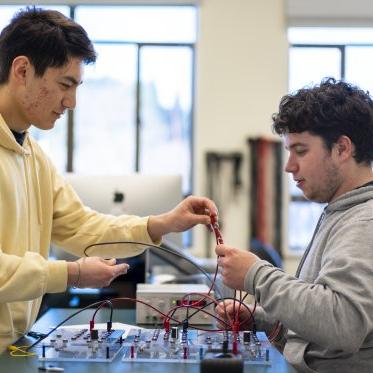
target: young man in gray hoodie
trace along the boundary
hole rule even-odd
[[[327,204],[298,268],[296,275],[291,276],[257,257],[252,253],[220,244],[216,249],[224,283],[230,287],[244,290],[253,295],[260,306],[254,316],[258,329],[266,330],[289,362],[300,372],[373,372],[373,176],[371,164],[373,157],[373,102],[369,95],[356,87],[343,82],[329,79],[312,88],[306,88],[282,98],[278,113],[273,116],[273,127],[276,133],[284,137],[285,148],[290,154],[284,170],[291,174],[306,198],[313,201]],[[217,313],[224,318],[224,308],[221,303],[217,308]],[[233,301],[226,301],[228,312],[233,313]],[[242,306],[240,319],[247,318],[246,312]],[[251,328],[250,322],[240,327]]]

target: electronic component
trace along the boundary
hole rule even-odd
[[[123,342],[123,362],[149,362],[200,363],[205,360],[210,359],[215,359],[237,361],[236,365],[245,364],[271,366],[269,358],[269,348],[270,344],[266,339],[263,333],[256,334],[252,333],[250,342],[244,343],[244,332],[238,333],[238,345],[236,355],[232,351],[233,339],[232,332],[223,333],[219,332],[210,332],[193,330],[189,330],[187,340],[183,339],[182,333],[176,333],[177,327],[171,327],[171,335],[160,329],[153,329],[131,330]]]
[[[194,306],[214,314],[214,305],[210,299],[203,299],[202,294],[207,295],[209,289],[207,285],[197,284],[137,284],[136,298],[149,304],[155,308],[166,314],[174,307],[184,305],[189,305]],[[163,322],[164,317],[155,310],[144,304],[138,302],[136,309],[136,324],[157,324]],[[189,324],[199,325],[212,323],[212,317],[206,313],[201,311],[194,314],[189,320]],[[186,318],[186,306],[176,310],[172,317],[181,322]],[[189,308],[189,316],[197,310]],[[211,292],[209,297],[213,297],[213,292]],[[171,324],[176,322],[170,319]],[[193,295],[184,296],[190,293]]]
[[[45,361],[68,361],[101,362],[111,362],[118,353],[121,348],[122,337],[124,330],[112,330],[109,332],[105,330],[100,330],[94,329],[91,331],[87,328],[78,329],[68,328],[60,328],[55,331],[43,341],[42,348],[42,353],[38,360]]]

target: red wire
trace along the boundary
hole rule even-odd
[[[141,303],[149,307],[157,312],[162,315],[166,319],[174,321],[179,324],[181,324],[182,323],[178,320],[169,315],[170,313],[174,308],[189,307],[193,309],[196,309],[207,314],[208,314],[213,317],[217,320],[222,323],[227,323],[223,320],[222,320],[214,314],[211,313],[198,307],[190,306],[180,306],[172,308],[167,314],[164,313],[160,310],[148,303],[139,299],[137,299],[126,297],[119,297],[117,298],[111,298],[110,300],[111,302],[120,300],[124,300]],[[92,319],[94,322],[94,318],[98,310],[102,305],[101,303],[100,305],[96,311]],[[191,326],[192,328],[196,329],[198,329],[193,326]],[[105,300],[103,303],[106,304]],[[205,329],[201,329],[199,330],[203,330]]]
[[[224,243],[217,219],[215,216],[211,216],[211,227],[215,235],[217,245],[219,245],[224,244]],[[236,313],[235,311],[236,295],[236,291],[235,289],[234,296],[233,310],[234,318],[234,322],[238,322],[240,326],[243,323],[239,321],[239,314],[240,310],[243,300],[247,295],[246,294],[244,298],[242,298],[242,291],[238,292],[240,293],[240,298],[239,305]],[[209,293],[215,284],[216,277],[218,272],[218,266],[217,264],[214,277]],[[254,321],[254,317],[253,316],[255,312],[256,305],[256,301],[254,307],[253,311],[250,311],[250,316],[247,320],[253,319],[251,320]],[[225,310],[226,315],[227,314],[228,317],[228,315]],[[233,325],[232,323],[231,328]]]
[[[172,308],[165,314],[160,310],[148,303],[139,299],[135,299],[126,297],[113,298],[105,302],[101,303],[94,313],[91,321],[93,322],[98,311],[110,301],[126,300],[140,303],[152,309],[164,317],[164,326],[166,329],[166,324],[171,320],[175,322],[179,325],[183,323],[173,317],[174,312],[179,308],[195,309],[199,312],[203,312],[209,315],[232,330],[237,331],[242,323],[239,320],[239,313],[243,300],[246,296],[242,299],[242,293],[240,290],[240,298],[237,313],[235,311],[233,321],[228,313],[227,315],[225,303],[224,301],[224,305],[227,321],[222,319],[202,308],[198,307],[198,303],[206,299],[210,300],[216,304],[218,303],[210,294],[215,285],[219,267],[217,263],[213,281],[207,294],[197,293],[190,293],[183,296],[182,300],[191,295],[200,295],[202,298],[195,301],[189,305],[182,304]],[[225,244],[223,240],[216,217],[212,215],[211,220],[211,227],[215,235],[217,245]],[[209,330],[192,326],[191,328],[210,332],[212,331],[218,332],[222,331],[221,329],[215,330]],[[255,311],[256,303],[252,312],[248,307],[246,307],[250,313],[250,317],[246,320],[253,319],[253,315]],[[234,307],[236,301],[234,299]]]
[[[214,314],[211,313],[202,308],[191,305],[185,305],[181,304],[181,305],[173,307],[169,310],[167,315],[165,319],[164,320],[164,325],[172,318],[172,320],[174,320],[171,315],[170,317],[171,313],[173,315],[176,310],[184,308],[189,309],[189,308],[198,310],[199,312],[203,312],[211,316],[216,319],[216,320],[229,326],[230,326],[227,322],[221,319]],[[176,320],[176,321],[178,325],[182,324],[183,322],[184,321],[180,321]]]
[[[250,314],[250,316],[245,319],[241,322],[241,326],[242,325],[249,321],[250,320],[254,321],[254,316],[257,304],[256,300],[254,303],[254,306],[252,310],[251,309],[251,312],[249,308],[246,308],[249,310]]]
[[[217,245],[221,244],[225,244],[224,243],[219,227],[216,216],[211,216],[211,222],[210,226],[215,235]],[[218,268],[218,264],[217,263],[213,279],[208,292],[208,294],[209,296],[211,292],[215,285],[219,267]]]
[[[184,295],[181,299],[183,301],[188,297],[192,295],[199,295],[203,298],[196,300],[192,300],[194,306],[198,306],[199,305],[197,304],[206,299],[212,300],[211,301],[217,305],[218,305],[218,303],[215,298],[212,297],[207,294],[205,294],[197,292],[191,292],[193,293],[188,293]]]

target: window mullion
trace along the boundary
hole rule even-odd
[[[136,112],[135,118],[136,122],[135,137],[135,171],[138,172],[140,171],[140,155],[141,137],[140,139],[141,133],[141,118],[140,114],[141,106],[141,88],[140,79],[141,53],[140,48],[141,50],[141,45],[137,43],[137,55],[136,88],[136,104],[135,108]]]

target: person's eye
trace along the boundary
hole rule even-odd
[[[68,89],[70,88],[70,85],[66,83],[61,82],[60,85],[63,87],[61,88]]]
[[[306,149],[298,149],[300,150],[296,150],[296,154],[300,156],[305,155],[307,153]]]

